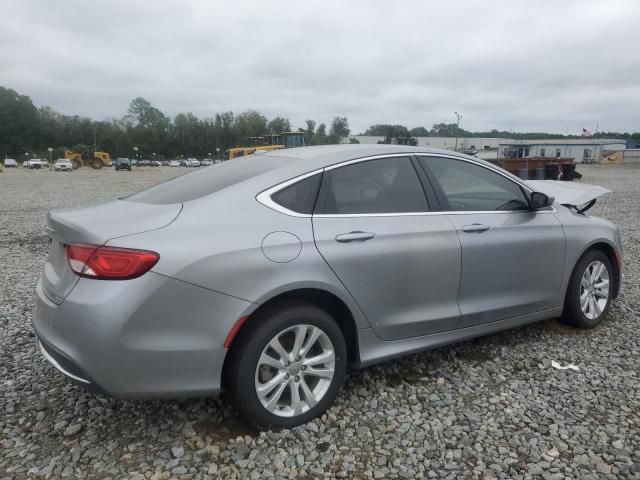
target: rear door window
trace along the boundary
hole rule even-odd
[[[364,161],[325,171],[315,214],[381,214],[422,212],[429,211],[424,191],[409,157],[391,157]]]

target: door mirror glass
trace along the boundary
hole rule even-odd
[[[550,197],[545,194],[541,192],[533,192],[530,197],[530,203],[531,209],[536,210],[544,208],[552,205],[554,201],[554,197]]]

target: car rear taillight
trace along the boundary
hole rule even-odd
[[[159,260],[159,254],[151,251],[84,244],[66,244],[65,248],[70,267],[74,273],[82,277],[105,280],[123,280],[136,278],[148,272]]]

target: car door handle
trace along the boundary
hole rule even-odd
[[[492,228],[488,225],[480,224],[470,224],[472,225],[467,225],[462,227],[462,231],[464,232],[471,233],[479,233],[484,232]]]
[[[352,232],[340,234],[335,237],[335,240],[340,243],[344,243],[363,242],[374,238],[375,234],[374,233],[359,231],[352,231]]]

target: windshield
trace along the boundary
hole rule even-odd
[[[250,155],[218,164],[204,170],[192,172],[164,182],[123,199],[129,201],[154,204],[170,204],[188,202],[216,192],[289,163],[293,159],[285,157],[270,157]]]

